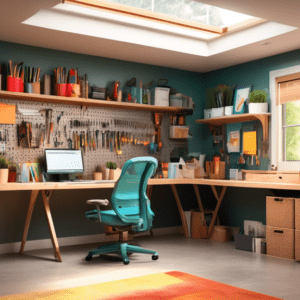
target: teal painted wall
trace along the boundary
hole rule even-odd
[[[175,88],[181,93],[192,97],[196,105],[196,111],[193,116],[187,117],[187,122],[193,132],[194,138],[189,141],[189,151],[194,152],[206,148],[205,143],[199,139],[202,132],[206,132],[206,138],[210,138],[207,128],[201,129],[195,124],[195,120],[202,117],[204,98],[204,87],[201,73],[197,73],[168,68],[85,55],[4,42],[0,42],[0,64],[7,63],[10,59],[17,62],[23,61],[26,66],[41,67],[41,77],[45,74],[53,74],[54,67],[63,66],[67,68],[78,67],[79,75],[88,74],[89,84],[108,88],[110,81],[119,80],[122,86],[132,77],[136,77],[138,84],[141,78],[145,84],[153,80],[156,81],[161,78],[169,79],[169,85]],[[85,235],[103,233],[103,226],[86,220],[83,212],[92,208],[84,202],[88,199],[103,198],[110,198],[111,189],[106,189],[101,191],[89,190],[61,192],[53,192],[50,203],[55,226],[58,237],[78,236]],[[29,192],[0,192],[0,244],[21,241],[30,194]],[[155,214],[154,223],[154,228],[177,226],[182,225],[174,197],[170,187],[155,187],[153,191],[152,208]],[[39,195],[33,214],[27,240],[45,239],[50,238],[42,202],[41,194]],[[195,196],[191,187],[178,189],[186,210],[192,209],[196,202]]]
[[[296,65],[300,65],[300,50],[294,51],[274,56],[242,64],[203,74],[203,81],[205,88],[209,87],[213,87],[219,84],[246,86],[252,85],[252,90],[257,89],[269,89],[269,72],[280,69],[291,67]],[[243,220],[251,220],[262,221],[265,225],[266,217],[265,197],[269,195],[292,196],[298,196],[298,192],[293,192],[270,190],[235,188],[228,188],[220,208],[219,218],[222,224],[243,228]],[[227,128],[227,132],[236,130],[249,131],[254,130],[257,122],[248,122],[241,124],[229,124]],[[238,154],[231,154],[231,162],[233,168],[237,167]],[[245,165],[246,168],[253,168],[255,167]],[[261,168],[266,170],[266,165]],[[265,162],[268,165],[267,159]]]

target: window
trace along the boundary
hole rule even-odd
[[[220,34],[252,26],[265,21],[261,19],[227,10],[190,0],[105,0],[63,0],[64,3],[83,5],[91,8],[104,10],[118,14],[130,15],[132,17],[144,18],[152,21],[161,22],[173,25],[186,27],[192,29],[200,30],[216,34]]]
[[[278,167],[278,170],[300,170],[300,72],[300,66],[271,72],[270,79],[272,115],[271,134],[271,164]],[[297,73],[292,72],[297,70]]]

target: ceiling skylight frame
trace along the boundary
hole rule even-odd
[[[122,4],[110,2],[103,0],[62,0],[62,3],[79,5],[93,9],[97,9],[117,14],[127,15],[132,17],[145,19],[151,21],[182,27],[188,29],[202,31],[207,33],[216,34],[220,36],[224,34],[228,31],[228,27],[220,27],[206,24],[202,24],[194,21],[185,20],[165,15],[161,13],[154,12],[139,8],[131,7]]]

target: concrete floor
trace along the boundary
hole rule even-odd
[[[290,260],[275,258],[235,249],[233,242],[224,243],[205,240],[192,239],[177,235],[175,236],[139,237],[135,239],[133,243],[137,243],[146,248],[156,250],[160,256],[157,261],[152,261],[150,255],[136,254],[129,257],[131,261],[129,265],[125,266],[119,257],[115,256],[94,257],[92,261],[86,262],[85,257],[90,249],[99,245],[84,245],[68,247],[61,247],[62,263],[54,262],[52,249],[33,251],[25,251],[25,255],[13,254],[0,255],[0,296],[33,291],[60,289],[111,281],[162,272],[177,270],[238,287],[288,300],[300,300],[300,263]]]

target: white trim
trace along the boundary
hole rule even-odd
[[[118,239],[118,234],[111,235],[99,234],[95,235],[80,236],[70,237],[58,238],[58,242],[60,247],[64,246],[68,246],[84,244],[117,241]],[[25,245],[25,251],[32,250],[36,250],[52,248],[52,244],[51,239],[44,239],[38,240],[27,241]],[[177,227],[172,227],[152,229],[155,236],[164,235],[175,234],[182,233],[182,225]],[[20,250],[21,242],[15,242],[13,243],[0,244],[0,254],[11,253],[18,253]],[[137,234],[137,236],[145,236],[150,234],[147,231],[142,233]]]
[[[269,75],[270,83],[270,88],[271,110],[271,145],[270,158],[271,164],[278,168],[278,170],[300,170],[300,162],[284,162],[279,158],[283,156],[282,155],[282,149],[278,147],[279,143],[283,144],[282,143],[282,133],[278,130],[281,130],[282,115],[282,111],[281,106],[276,106],[276,78],[300,72],[300,65],[292,67],[273,71],[271,71]]]

